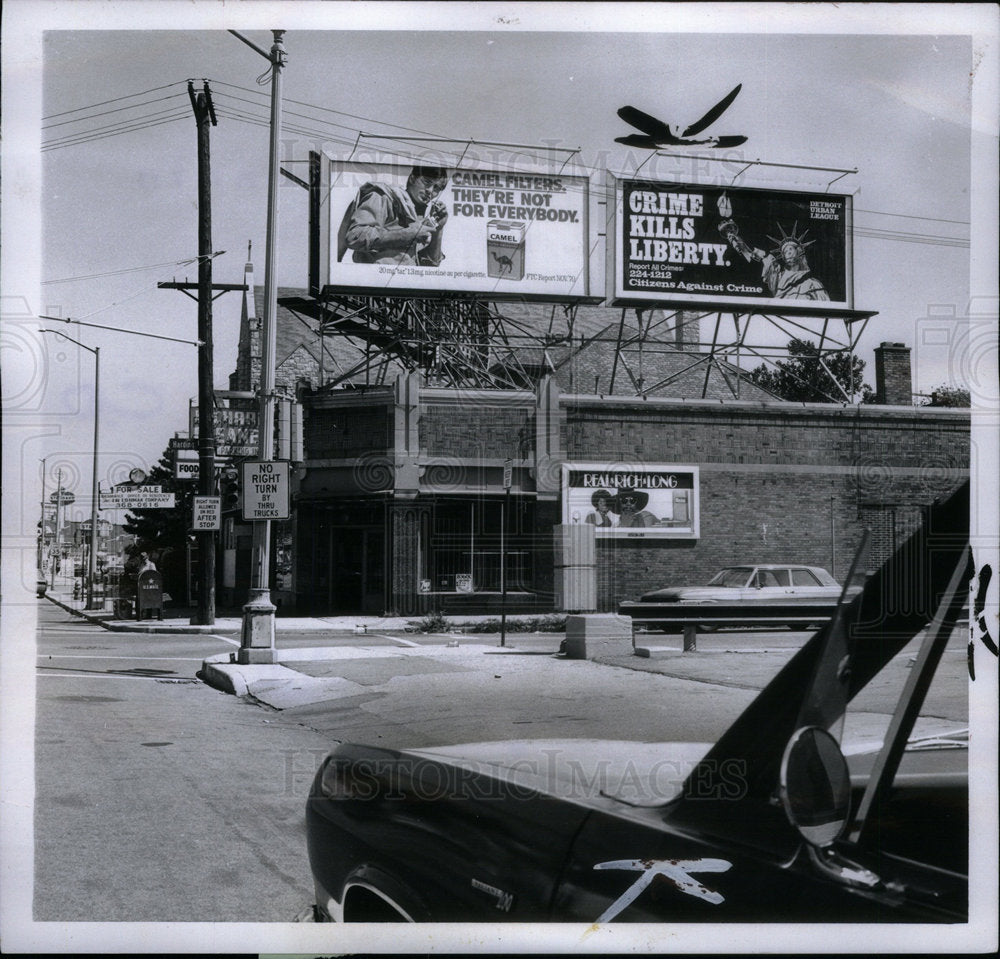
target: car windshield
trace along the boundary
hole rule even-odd
[[[711,579],[707,585],[712,586],[739,587],[746,586],[749,578],[753,571],[753,567],[738,567],[723,569]]]

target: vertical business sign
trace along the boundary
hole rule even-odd
[[[249,461],[242,464],[242,517],[246,521],[280,520],[288,519],[290,514],[289,475],[289,464],[284,461]]]
[[[258,411],[234,409],[226,407],[216,407],[213,412],[214,428],[216,443],[216,456],[220,458],[240,457],[257,455],[259,451]],[[192,405],[189,409],[189,433],[195,441],[198,437],[198,407]]]
[[[616,304],[654,301],[667,305],[719,308],[738,306],[779,308],[790,313],[853,309],[852,253],[851,249],[852,209],[850,196],[651,181],[615,180],[614,254],[610,266],[609,288]]]
[[[565,463],[562,469],[563,524],[587,524],[596,526],[596,538],[627,539],[694,539],[699,537],[699,471],[697,466],[666,464],[641,465],[586,463]]]

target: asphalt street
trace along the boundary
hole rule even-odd
[[[654,656],[637,656],[628,649],[596,659],[570,659],[559,652],[560,634],[512,634],[502,649],[497,635],[453,632],[431,637],[409,631],[407,623],[345,624],[288,620],[278,626],[278,665],[230,668],[239,634],[164,620],[151,632],[115,628],[83,618],[71,599],[38,600],[33,914],[37,921],[289,922],[311,902],[312,892],[304,848],[303,813],[308,786],[323,755],[338,741],[360,741],[398,749],[478,741],[553,739],[708,742],[717,738],[807,637],[789,631],[700,636],[696,652],[682,652],[680,637],[664,637]],[[945,656],[945,680],[932,688],[916,732],[928,733],[969,723],[963,632],[959,629]],[[905,682],[913,653],[909,649],[894,660],[886,680],[855,702],[844,738],[875,738],[887,726],[895,689]],[[223,667],[213,677],[241,681],[239,688],[205,682],[213,664]]]

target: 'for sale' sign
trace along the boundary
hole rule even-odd
[[[248,521],[277,520],[288,519],[290,514],[289,503],[289,474],[288,463],[283,461],[252,461],[242,463],[243,519]]]

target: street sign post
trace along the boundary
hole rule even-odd
[[[215,531],[221,529],[221,497],[212,495],[196,496],[192,498],[193,507],[192,530],[197,531]]]
[[[278,520],[288,519],[290,515],[289,472],[289,464],[284,461],[249,461],[242,464],[242,516],[245,521]]]

